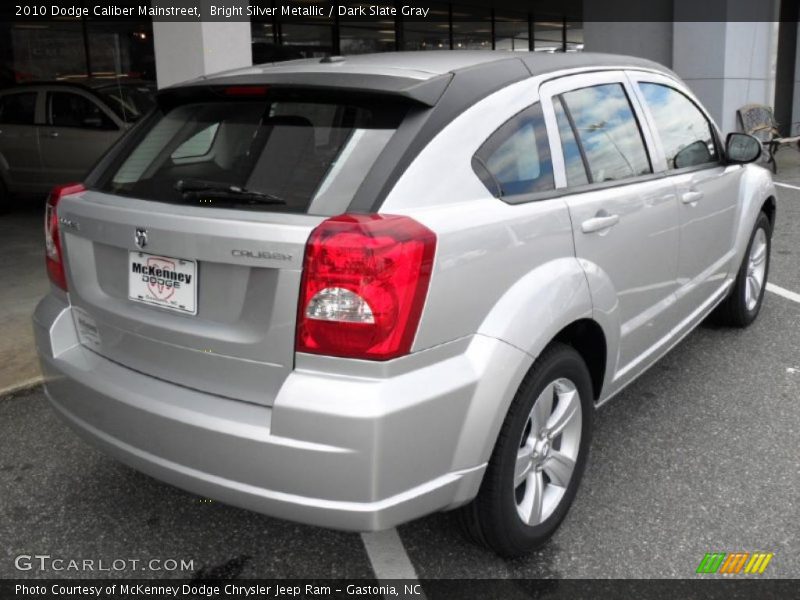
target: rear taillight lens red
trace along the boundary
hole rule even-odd
[[[408,354],[415,337],[427,292],[435,253],[436,237],[434,233],[408,216],[346,214],[326,220],[313,231],[307,243],[299,305],[296,350],[302,352],[374,360],[385,360]]]
[[[51,192],[47,200],[45,218],[46,265],[49,278],[58,287],[66,291],[67,285],[62,252],[57,211],[57,206],[61,198],[67,195],[81,192],[85,190],[84,186],[78,182],[55,187]]]

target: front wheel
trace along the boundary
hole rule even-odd
[[[772,227],[769,219],[763,211],[759,216],[754,227],[744,258],[729,296],[717,308],[714,316],[719,323],[737,327],[745,327],[751,324],[757,317],[762,304],[769,272]]]
[[[460,510],[461,523],[471,538],[504,556],[517,556],[536,549],[551,537],[565,517],[574,498],[586,463],[592,428],[593,398],[591,377],[581,356],[570,346],[555,342],[543,352],[521,384],[503,424],[478,495],[472,503]]]

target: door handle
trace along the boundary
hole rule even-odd
[[[602,231],[614,226],[619,222],[620,218],[616,213],[611,215],[602,215],[593,217],[581,223],[581,228],[584,233],[590,233]]]
[[[55,131],[51,131],[47,133],[47,136],[51,138],[56,138],[59,136],[59,132]]]
[[[700,200],[704,197],[704,192],[695,190],[690,190],[690,191],[683,193],[681,197],[681,201],[685,204],[692,204]]]

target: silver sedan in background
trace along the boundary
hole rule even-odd
[[[78,81],[59,81],[23,84],[0,90],[0,209],[9,204],[11,194],[44,194],[56,185],[82,179],[96,162],[126,130],[154,107],[155,86],[151,82],[108,79],[86,79]]]

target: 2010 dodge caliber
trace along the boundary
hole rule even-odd
[[[649,61],[606,55],[434,51],[305,60],[223,73],[160,91],[157,110],[129,133],[82,183],[53,190],[46,219],[47,266],[53,285],[34,313],[35,331],[49,398],[59,414],[82,435],[136,469],[193,492],[274,516],[333,528],[366,530],[386,528],[432,512],[457,508],[471,537],[504,555],[518,555],[545,543],[567,514],[587,460],[594,408],[617,394],[710,314],[731,325],[746,326],[758,316],[766,284],[776,203],[770,174],[753,163],[762,151],[757,140],[739,133],[723,139],[706,111],[676,75]]]

